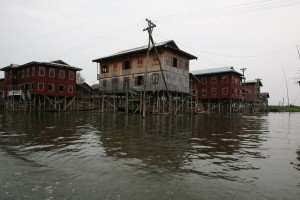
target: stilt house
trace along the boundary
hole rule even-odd
[[[222,67],[220,68],[206,69],[202,70],[192,71],[191,73],[194,78],[192,79],[193,83],[191,84],[197,91],[197,97],[205,108],[206,110],[216,106],[219,110],[224,108],[228,113],[231,109],[242,101],[242,74],[234,69],[234,67]]]
[[[61,99],[73,98],[76,97],[76,72],[81,70],[80,68],[74,67],[60,60],[49,62],[39,62],[33,61],[22,65],[18,65],[12,64],[8,66],[1,69],[5,73],[4,84],[4,95],[6,99],[15,101],[35,101],[38,97],[40,103],[47,107],[45,99],[48,99],[49,103],[56,107],[57,103],[60,103]]]
[[[147,59],[147,53],[148,47],[146,46],[136,48],[127,50],[108,56],[92,60],[96,63],[100,73],[98,75],[100,86],[102,88],[108,93],[120,94],[130,90],[142,92],[142,91],[151,92],[155,92],[166,91],[182,93],[189,93],[189,61],[196,58],[196,57],[184,51],[180,50],[174,41],[165,41],[167,42],[162,42],[155,45],[158,51],[159,57],[157,56],[152,48],[149,55],[149,59]],[[159,65],[159,60],[161,64],[161,69]],[[166,86],[164,80],[165,78]]]
[[[4,97],[4,87],[5,89],[4,84],[4,78],[1,78],[0,81],[0,99],[3,99]]]
[[[260,87],[264,86],[263,85],[262,82],[258,79],[256,80],[246,80],[244,86],[243,86],[246,96],[246,101],[249,103],[260,103]]]

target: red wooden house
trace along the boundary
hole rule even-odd
[[[249,103],[260,103],[260,87],[264,86],[263,85],[262,82],[258,79],[256,80],[246,80],[244,85],[243,87],[246,93],[246,101]]]
[[[3,99],[4,97],[4,87],[5,89],[4,84],[4,78],[1,78],[0,81],[0,99]]]
[[[34,61],[22,65],[18,65],[12,64],[4,68],[0,69],[5,72],[4,85],[4,94],[6,97],[13,96],[20,96],[24,99],[28,98],[29,100],[32,95],[43,95],[49,97],[76,97],[76,72],[81,70],[80,68],[74,67],[60,60],[49,62],[38,62]]]
[[[241,102],[243,97],[242,90],[242,77],[243,75],[232,67],[223,67],[221,68],[215,68],[211,69],[199,70],[191,72],[191,84],[192,89],[197,90],[197,94],[196,98],[201,101],[203,105],[209,106],[213,106],[213,104],[217,104],[232,105]]]

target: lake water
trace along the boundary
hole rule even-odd
[[[121,199],[125,200],[170,199],[284,199],[300,199],[300,113],[273,113],[254,115],[180,115],[176,116],[152,115],[142,119],[140,115],[109,114],[105,113],[78,112],[76,113],[10,113],[0,114],[0,199],[103,199],[112,200]]]

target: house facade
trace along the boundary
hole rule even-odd
[[[171,92],[189,93],[189,61],[196,58],[196,57],[184,51],[180,50],[174,41],[166,41],[155,45],[158,51],[159,57],[155,54],[153,47],[149,54],[149,59],[147,59],[147,53],[148,47],[145,46],[123,51],[106,57],[95,59],[92,61],[97,63],[99,84],[102,89],[109,93],[124,93],[131,90],[140,91],[154,92],[167,90]],[[159,60],[161,64],[161,69],[159,65]]]
[[[260,93],[260,102],[263,104],[268,105],[268,100],[270,97],[269,93],[267,92],[262,92],[264,93]]]
[[[193,98],[200,102],[201,107],[201,111],[217,113],[225,113],[240,112],[240,104],[243,98],[242,87],[242,74],[234,69],[233,67],[222,67],[220,68],[206,69],[202,70],[192,71],[190,77],[191,77],[191,81],[190,85],[193,92],[195,94]]]
[[[243,90],[244,88],[246,98],[245,100],[249,103],[260,103],[260,94],[261,92],[260,87],[264,86],[263,85],[262,82],[258,79],[256,80],[246,80],[244,85],[243,86]]]
[[[0,102],[2,98],[3,100],[4,96],[4,92],[5,88],[4,83],[4,78],[1,78],[0,81]]]
[[[1,69],[5,73],[4,82],[4,96],[6,97],[18,95],[22,96],[25,100],[26,97],[30,98],[31,95],[61,96],[68,97],[72,97],[76,96],[76,72],[81,70],[80,68],[74,67],[60,60],[50,62],[38,62],[34,61],[22,65],[18,65],[12,64],[8,66]]]
[[[194,77],[193,82],[193,87],[198,90],[197,98],[201,100],[208,101],[223,99],[227,99],[242,100],[242,74],[234,69],[233,67],[224,67],[220,68],[215,68],[211,69],[199,70],[191,72]]]

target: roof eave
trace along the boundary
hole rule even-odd
[[[146,45],[145,47],[141,47],[141,49],[131,51],[123,53],[115,54],[117,55],[112,55],[100,58],[98,58],[91,61],[93,62],[97,62],[99,63],[105,61],[103,62],[113,59],[120,58],[137,54],[138,53],[146,53],[148,48]],[[197,57],[190,54],[184,51],[180,50],[176,44],[173,40],[168,41],[164,42],[156,46],[157,49],[165,48],[167,49],[171,49],[178,52],[183,55],[184,55],[190,59],[190,60],[195,59],[197,59]]]
[[[72,66],[71,66],[67,64],[67,65],[55,63],[49,62],[41,62],[33,61],[28,63],[27,63],[23,65],[18,66],[21,67],[23,67],[36,65],[47,66],[59,67],[61,68],[72,69],[76,71],[80,71],[83,69],[79,68],[76,67]]]

